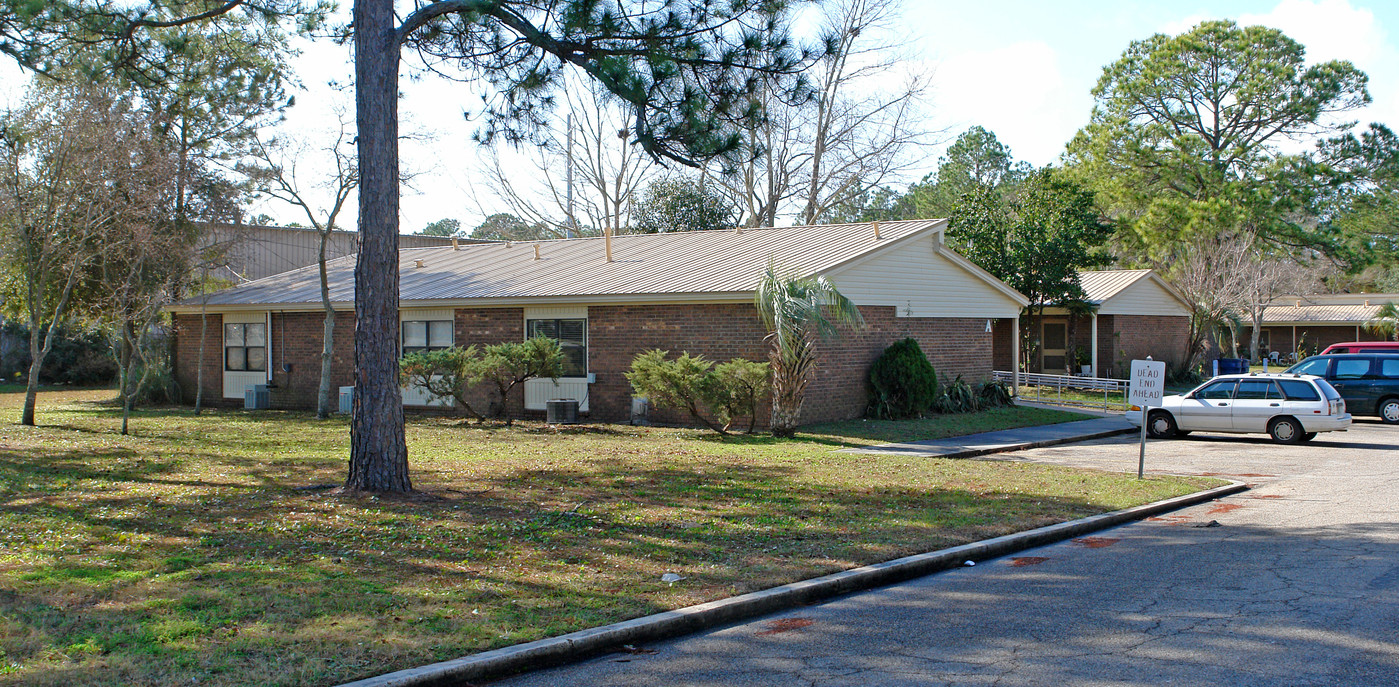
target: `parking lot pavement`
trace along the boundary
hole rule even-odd
[[[797,610],[571,666],[529,674],[499,683],[516,687],[554,685],[931,685],[1399,685],[1399,428],[1359,422],[1350,432],[1322,436],[1309,445],[1279,446],[1254,437],[1192,435],[1189,439],[1150,443],[1147,457],[1148,471],[1218,475],[1245,480],[1256,488],[1232,497],[1070,541]],[[1129,438],[1115,438],[996,457],[1131,471],[1136,469],[1137,445]]]

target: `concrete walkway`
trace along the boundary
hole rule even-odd
[[[1119,414],[1100,416],[1092,419],[1058,424],[1028,427],[907,443],[894,443],[854,449],[845,449],[841,452],[862,453],[881,453],[928,457],[961,458],[1041,447],[1100,438],[1137,431]]]

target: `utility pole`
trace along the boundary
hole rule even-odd
[[[573,116],[571,112],[567,115],[566,124],[566,215],[565,238],[571,238],[575,227],[573,201],[573,159],[572,155],[573,143]]]

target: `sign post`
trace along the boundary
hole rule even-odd
[[[1153,361],[1149,355],[1146,360],[1132,360],[1131,366],[1128,401],[1129,405],[1140,407],[1142,412],[1138,476],[1140,480],[1144,475],[1144,461],[1147,431],[1148,414],[1150,408],[1161,406],[1164,393],[1165,361]]]

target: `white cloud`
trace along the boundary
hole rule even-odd
[[[955,134],[973,125],[980,125],[995,133],[1000,140],[1011,148],[1016,157],[1039,166],[1055,161],[1062,151],[1064,143],[1073,135],[1091,108],[1091,96],[1067,89],[1057,53],[1044,41],[1026,41],[991,50],[958,53],[938,63],[933,81],[935,106],[940,112],[955,113],[956,119],[941,122]]]
[[[1351,6],[1349,0],[1281,0],[1273,10],[1265,14],[1243,14],[1236,19],[1241,26],[1262,25],[1278,29],[1306,47],[1309,62],[1321,62],[1333,60],[1349,60],[1364,68],[1379,61],[1388,50],[1383,30],[1370,10]]]

